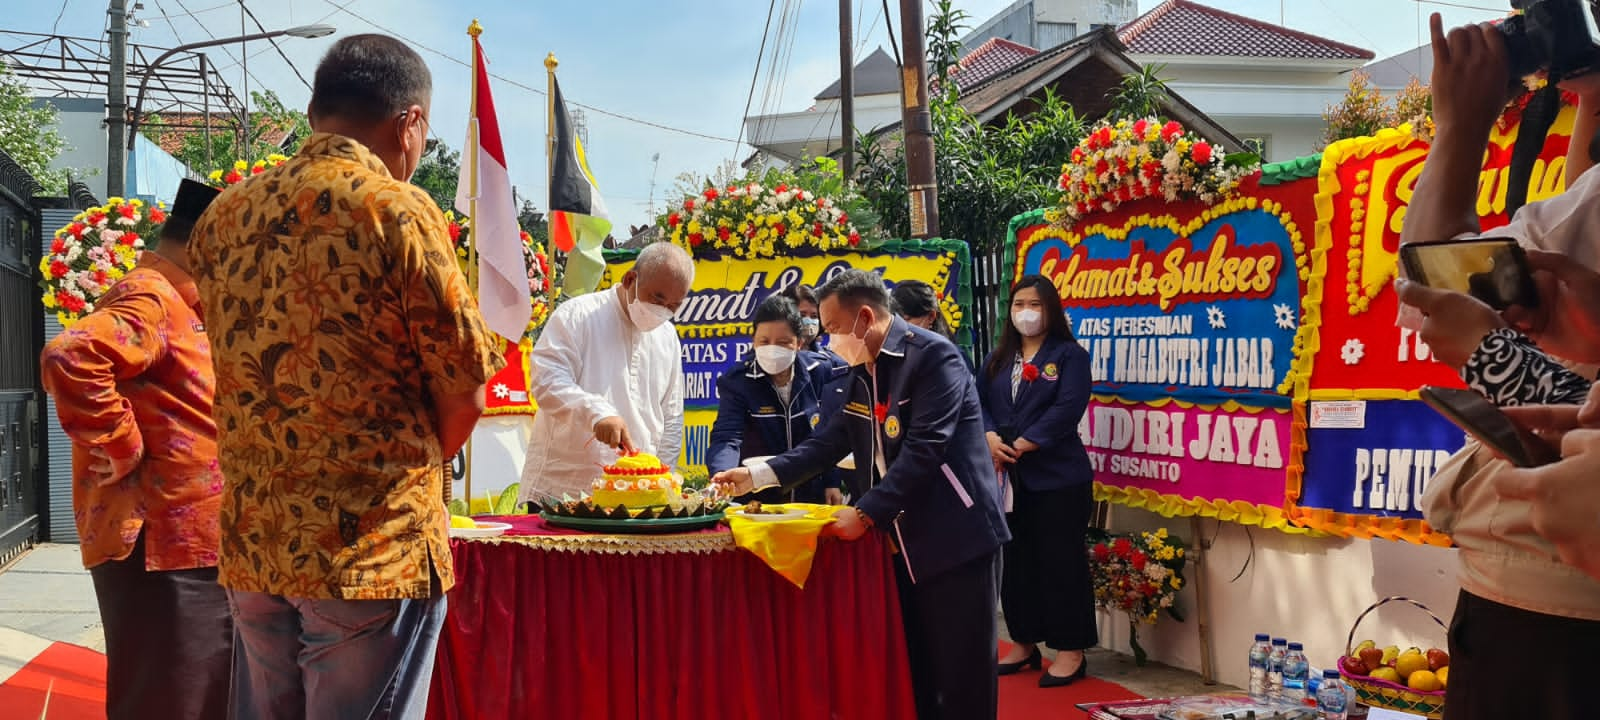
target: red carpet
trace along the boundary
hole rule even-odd
[[[5,708],[4,717],[22,720],[36,720],[45,710],[47,692],[49,697],[45,720],[87,720],[104,718],[106,660],[104,654],[82,647],[58,642],[51,645],[0,685],[0,708]]]
[[[1020,673],[999,678],[999,720],[1075,720],[1086,718],[1086,714],[1076,709],[1076,705],[1090,702],[1140,699],[1142,696],[1112,682],[1089,677],[1062,688],[1041,689],[1037,685],[1040,672],[1026,670]],[[999,651],[1002,655],[1010,646],[1003,643]]]
[[[44,707],[47,688],[50,696],[46,720],[88,720],[104,718],[105,678],[105,656],[88,648],[55,642],[0,686],[0,708],[5,708],[4,718],[22,720],[36,720]],[[1025,672],[1000,679],[1000,720],[1075,720],[1087,717],[1074,707],[1079,703],[1136,699],[1142,697],[1117,684],[1091,677],[1064,688],[1041,689],[1037,687],[1039,672]]]

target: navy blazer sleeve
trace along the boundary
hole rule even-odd
[[[904,508],[908,498],[929,482],[946,482],[942,469],[946,447],[953,436],[964,409],[968,384],[972,382],[955,346],[946,342],[928,344],[918,356],[924,360],[918,366],[905,369],[919,380],[908,385],[912,414],[904,423],[904,438],[899,451],[879,484],[863,494],[856,505],[880,527],[887,527]]]
[[[986,375],[978,374],[974,376],[985,432],[998,432],[996,423],[990,409],[990,399],[992,392],[990,379]],[[987,368],[993,353],[981,367]]]
[[[841,417],[821,423],[809,438],[791,450],[767,461],[783,488],[788,490],[833,468],[842,458],[851,453],[848,425]]]
[[[725,374],[717,380],[718,398],[718,413],[711,430],[706,462],[707,469],[711,475],[740,466],[740,452],[748,411],[748,403],[744,393],[735,388],[737,380],[729,374]]]
[[[1059,378],[1054,384],[1055,393],[1051,404],[1037,420],[1021,432],[1021,437],[1043,447],[1055,445],[1078,432],[1080,422],[1087,409],[1092,382],[1088,353],[1077,343],[1068,343],[1064,349],[1059,370]]]

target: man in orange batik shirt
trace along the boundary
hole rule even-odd
[[[185,179],[155,249],[142,254],[135,269],[115,284],[85,317],[50,342],[41,356],[42,383],[56,402],[60,424],[73,441],[73,507],[82,556],[95,586],[107,648],[106,712],[111,720],[158,718],[205,720],[224,716],[229,688],[232,629],[225,593],[217,581],[218,513],[223,483],[218,463],[212,408],[214,382],[210,350],[184,248],[192,225],[218,191]]]
[[[425,192],[407,182],[423,154],[431,92],[430,72],[419,56],[406,45],[383,35],[355,35],[336,41],[317,67],[308,116],[314,133],[290,160],[225,191],[196,226],[190,254],[211,324],[217,377],[219,452],[226,479],[222,516],[221,583],[228,589],[237,631],[233,718],[421,718],[448,591],[454,583],[443,494],[444,464],[464,444],[483,409],[485,381],[504,364],[497,337],[487,331],[448,241],[445,217]]]

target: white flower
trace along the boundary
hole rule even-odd
[[[1226,329],[1226,320],[1223,311],[1218,307],[1213,305],[1207,308],[1208,321],[1211,328],[1216,329]]]
[[[1358,339],[1351,338],[1347,340],[1343,345],[1341,349],[1341,356],[1345,364],[1350,365],[1356,365],[1364,358],[1364,344]]]
[[[1295,314],[1292,308],[1286,304],[1275,304],[1274,309],[1277,325],[1280,329],[1291,330],[1295,328],[1296,324]]]
[[[493,392],[496,397],[502,400],[508,399],[510,396],[510,390],[508,386],[503,383],[496,383],[493,388]]]

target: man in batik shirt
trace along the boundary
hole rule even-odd
[[[73,504],[83,562],[89,568],[98,600],[107,649],[107,715],[110,720],[156,718],[206,720],[225,716],[229,689],[232,628],[225,593],[217,581],[219,508],[223,483],[218,464],[212,408],[214,382],[210,351],[185,247],[192,224],[216,194],[216,190],[185,179],[155,249],[142,253],[136,268],[110,288],[93,311],[49,343],[41,357],[42,384],[56,402],[58,419],[73,443]]]
[[[444,464],[464,444],[483,409],[485,380],[504,365],[496,337],[487,331],[448,241],[445,217],[424,191],[406,182],[421,160],[432,86],[427,66],[411,48],[385,35],[355,35],[335,42],[318,66],[308,114],[314,133],[290,160],[227,190],[196,226],[190,254],[216,346],[218,448],[226,480],[222,513],[221,583],[229,590],[238,636],[233,699],[234,718],[421,718],[453,573],[443,492]]]

